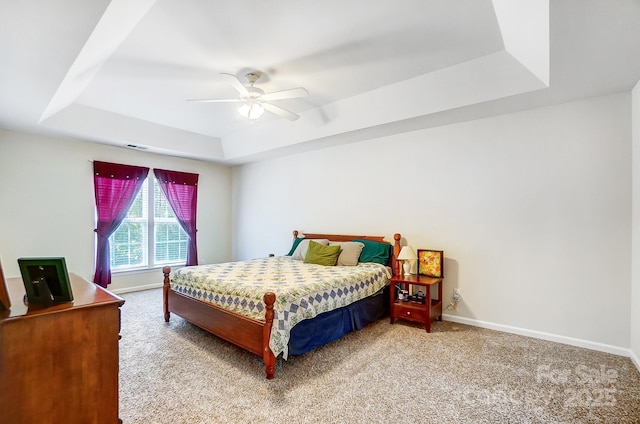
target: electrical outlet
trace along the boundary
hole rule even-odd
[[[453,295],[453,299],[455,303],[459,302],[461,300],[461,296],[460,289],[458,288],[454,288]]]

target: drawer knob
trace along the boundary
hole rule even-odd
[[[407,311],[407,315],[411,315],[411,312],[409,311]]]

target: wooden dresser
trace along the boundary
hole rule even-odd
[[[25,290],[21,279],[15,278],[7,280],[11,309],[0,311],[0,422],[13,424],[32,423],[118,423],[118,389],[120,309],[125,300],[74,274],[70,274],[74,301],[44,308],[38,305],[26,306],[23,301]]]

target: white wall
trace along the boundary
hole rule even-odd
[[[64,256],[69,270],[92,281],[95,261],[94,246],[94,204],[92,160],[97,160],[199,173],[198,208],[198,243],[200,264],[230,260],[231,242],[231,169],[227,167],[199,161],[174,158],[103,145],[58,139],[4,130],[0,130],[0,197],[2,204],[0,211],[0,255],[6,277],[20,277],[17,261],[19,257]],[[114,274],[109,289],[118,292],[134,287],[142,287],[161,284],[163,275],[159,269],[151,272]]]
[[[631,310],[631,315],[630,332],[631,336],[630,345],[633,359],[637,367],[640,369],[640,81],[632,91],[632,123],[633,157],[633,192],[632,196],[633,200],[632,267],[631,294],[630,298]]]
[[[459,286],[464,301],[447,318],[625,354],[630,342],[631,148],[630,94],[619,94],[382,138],[236,167],[233,172],[234,259],[241,259],[288,252],[292,229],[312,232],[382,234],[390,241],[397,231],[415,248],[445,249],[445,300],[450,300],[453,288]]]

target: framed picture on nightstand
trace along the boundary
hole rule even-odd
[[[440,278],[444,278],[444,264],[443,251],[439,250],[435,250],[417,249],[418,265],[418,274],[433,277]]]

